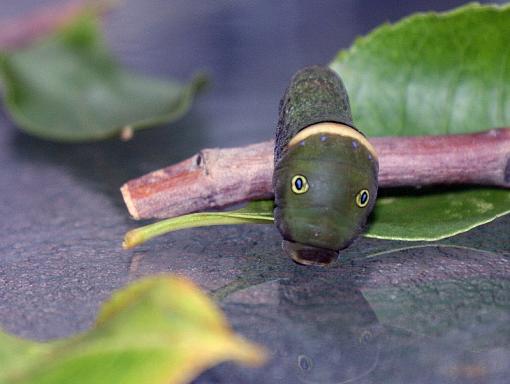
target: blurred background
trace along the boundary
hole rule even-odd
[[[423,282],[476,276],[491,278],[497,274],[508,280],[508,254],[467,249],[447,251],[434,247],[399,252],[375,260],[345,261],[326,271],[299,268],[281,256],[280,236],[273,226],[240,226],[192,229],[165,236],[128,253],[119,247],[124,233],[139,224],[130,219],[118,189],[127,180],[187,158],[204,147],[235,146],[267,140],[274,134],[279,100],[293,72],[309,64],[328,64],[340,49],[348,48],[357,36],[364,35],[383,22],[394,22],[416,11],[444,11],[466,3],[458,0],[279,0],[212,0],[124,0],[105,17],[106,38],[116,57],[127,68],[153,76],[188,81],[198,70],[208,73],[211,85],[192,105],[191,112],[175,124],[139,131],[129,143],[115,139],[91,144],[57,144],[31,137],[15,128],[0,107],[0,317],[0,328],[17,335],[42,340],[71,335],[91,327],[101,303],[116,289],[141,276],[169,272],[188,276],[210,293],[245,277],[252,289],[249,293],[220,303],[231,323],[243,334],[271,348],[277,358],[268,367],[255,371],[224,365],[207,372],[198,382],[351,382],[354,378],[367,382],[459,383],[508,382],[508,345],[502,335],[508,338],[508,285],[489,287],[454,285],[446,289],[465,311],[448,313],[432,293],[441,291],[431,284],[431,299],[419,291],[410,293],[409,306],[394,310],[417,316],[407,326],[417,332],[395,332],[388,336],[378,323],[382,317],[374,305],[389,297],[386,291],[363,296],[355,286]],[[455,238],[455,243],[488,249],[507,246],[509,216]],[[59,0],[0,0],[0,20],[18,17],[40,6],[66,3]],[[376,253],[387,245],[383,241],[360,239],[349,250],[350,254]],[[310,377],[311,356],[316,358],[318,376]],[[334,293],[326,303],[316,299],[325,291]],[[491,299],[478,306],[479,291]],[[393,322],[390,310],[386,312],[387,325]],[[376,375],[365,380],[377,365]],[[250,299],[268,300],[261,304]]]
[[[191,77],[196,71],[203,70],[208,73],[213,87],[194,104],[192,113],[200,122],[194,120],[193,129],[208,146],[245,144],[267,139],[273,134],[277,113],[278,103],[290,77],[297,70],[307,65],[329,63],[340,49],[348,48],[356,37],[367,33],[380,24],[386,22],[393,22],[416,11],[444,11],[467,3],[459,0],[322,0],[318,1],[292,0],[273,1],[225,0],[214,1],[182,0],[122,0],[106,19],[107,38],[114,52],[126,66],[144,73],[185,80]],[[0,16],[4,18],[20,15],[39,5],[65,3],[55,0],[0,0]],[[490,3],[504,3],[500,0]]]

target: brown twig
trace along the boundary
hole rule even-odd
[[[35,40],[48,35],[61,28],[71,23],[79,16],[88,13],[102,14],[111,8],[115,2],[110,0],[74,0],[65,4],[54,5],[40,8],[27,15],[11,20],[4,20],[0,21],[0,51],[8,51],[23,47],[31,43]]]
[[[126,204],[130,213],[135,219],[158,218],[166,218],[202,210],[221,207],[253,199],[272,198],[273,140],[244,147],[224,149],[205,149],[190,158],[179,163],[127,182],[121,189]],[[510,128],[502,128],[473,134],[413,137],[390,137],[369,139],[379,154],[379,186],[384,187],[419,186],[439,184],[470,184],[487,185],[510,188]]]

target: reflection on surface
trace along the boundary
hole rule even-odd
[[[363,295],[371,305],[381,323],[393,328],[407,331],[416,336],[424,336],[434,338],[448,337],[456,340],[456,347],[476,352],[490,348],[510,345],[510,280],[494,279],[482,279],[439,281],[422,284],[363,290]]]
[[[374,284],[373,272],[367,275],[365,281],[350,278],[348,271],[332,270],[324,271],[297,270],[293,276],[275,280],[233,292],[224,299],[224,307],[229,314],[235,314],[233,323],[241,332],[265,345],[272,353],[273,359],[264,370],[256,375],[230,366],[213,370],[209,375],[218,374],[228,382],[324,383],[379,382],[434,383],[449,382],[486,382],[505,383],[510,357],[510,280],[500,277],[482,278],[478,277],[407,281],[395,283]]]
[[[499,277],[483,278],[474,277],[468,279],[464,278],[364,289],[363,294],[375,312],[380,322],[384,326],[388,341],[383,352],[381,377],[390,377],[411,382],[507,382],[508,361],[510,361],[510,281]],[[421,376],[416,377],[414,372],[421,372]]]
[[[262,284],[255,288],[259,294],[252,295],[249,288],[232,294],[225,300],[227,308],[244,313],[238,320],[240,328],[259,339],[272,353],[272,360],[266,369],[264,382],[315,383],[345,383],[352,382],[367,376],[376,368],[379,357],[381,328],[374,313],[358,288],[350,281],[331,281],[318,274],[299,271],[295,276]]]
[[[237,331],[265,346],[272,352],[272,360],[262,369],[245,369],[226,364],[209,371],[196,382],[203,383],[340,383],[344,381],[358,383],[508,383],[510,352],[510,238],[506,237],[510,216],[447,241],[460,245],[432,244],[403,248],[403,243],[358,239],[339,261],[326,268],[306,268],[293,264],[280,249],[281,238],[275,229],[269,226],[228,227],[209,231],[197,229],[189,233],[176,233],[171,246],[163,240],[145,252],[139,267],[141,273],[148,274],[163,270],[182,271],[211,290]]]
[[[297,278],[280,281],[279,289],[278,319],[289,340],[276,350],[275,358],[288,367],[302,383],[344,383],[353,381],[369,374],[377,365],[379,353],[380,328],[375,315],[359,289],[345,283],[331,282],[318,278],[312,279]],[[286,344],[292,344],[292,349],[287,349]]]

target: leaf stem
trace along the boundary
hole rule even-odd
[[[221,225],[244,224],[271,224],[275,221],[271,216],[259,215],[234,211],[230,212],[211,212],[195,213],[167,219],[151,224],[137,228],[126,233],[124,240],[122,245],[124,249],[130,249],[160,235],[179,230],[188,228]]]

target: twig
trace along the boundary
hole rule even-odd
[[[11,20],[4,20],[0,21],[0,51],[8,51],[23,47],[31,43],[35,40],[50,34],[63,27],[71,23],[78,17],[86,13],[92,13],[101,14],[107,11],[114,5],[116,1],[108,0],[74,0],[65,4],[53,5],[40,8],[27,15]]]
[[[190,158],[179,163],[127,182],[121,189],[126,204],[130,213],[135,219],[158,218],[167,218],[192,212],[221,207],[249,200],[272,198],[273,148],[273,140],[243,147],[224,149],[205,149]],[[469,184],[486,185],[510,188],[510,128],[502,128],[473,134],[413,137],[395,137],[375,138],[369,139],[378,152],[380,165],[379,182],[380,187],[422,186],[440,184]]]

